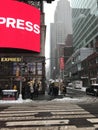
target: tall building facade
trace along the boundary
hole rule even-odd
[[[72,0],[72,13],[73,29],[73,43],[74,51],[82,47],[84,47],[91,48],[95,46],[95,43],[98,38],[98,0],[92,0],[94,1],[90,0]]]
[[[89,86],[89,84],[94,83],[95,83],[97,74],[98,74],[98,63],[97,61],[98,57],[97,53],[98,55],[98,0],[92,0],[94,1],[88,0],[71,0],[72,10],[72,18],[73,36],[73,42],[74,52],[72,56],[68,60],[66,63],[67,68],[66,69],[66,74],[70,80],[70,82],[74,81],[75,80],[82,80],[83,82],[83,86]]]
[[[55,12],[54,19],[54,23],[51,23],[50,26],[50,56],[51,60],[50,65],[50,75],[51,79],[53,76],[52,74],[54,70],[53,68],[55,68],[56,72],[58,72],[55,76],[55,78],[58,78],[60,74],[59,71],[60,73],[59,68],[60,70],[59,65],[59,59],[61,55],[62,54],[58,55],[59,51],[58,53],[58,45],[61,45],[59,44],[63,45],[65,44],[65,40],[68,34],[72,34],[72,25],[71,21],[72,21],[71,17],[71,13],[70,2],[67,0],[60,0],[59,2],[58,0],[57,6]],[[62,56],[64,56],[63,54]]]
[[[62,35],[65,35],[63,40],[62,38],[63,41],[64,39],[63,43],[65,40],[65,36],[66,38],[67,34],[72,34],[72,19],[71,15],[72,11],[70,6],[70,2],[67,0],[60,0],[57,5],[54,17],[54,23],[56,23],[61,24],[59,23],[63,24],[64,29],[62,29],[62,32],[65,28],[65,33]]]

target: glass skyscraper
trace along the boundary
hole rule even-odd
[[[96,41],[98,41],[98,0],[73,0],[71,1],[72,9],[72,15],[73,31],[73,43],[74,51],[75,51],[80,48],[83,47],[92,48],[96,47],[95,46]]]

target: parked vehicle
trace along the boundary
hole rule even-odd
[[[70,83],[72,82],[68,83],[68,87],[72,87],[72,83]]]
[[[91,95],[98,96],[98,84],[94,84],[90,85],[90,86],[86,88],[86,93],[87,95]]]
[[[82,81],[78,80],[76,80],[72,82],[73,86],[73,88],[77,89],[81,89],[82,87]]]

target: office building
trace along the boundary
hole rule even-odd
[[[61,54],[57,54],[59,53],[58,50],[58,43],[60,46],[60,44],[64,46],[65,44],[65,40],[68,34],[72,34],[72,25],[71,20],[72,22],[71,17],[71,13],[70,2],[67,0],[60,0],[59,2],[58,0],[57,6],[55,12],[54,19],[54,23],[51,23],[50,26],[50,56],[51,60],[50,65],[50,76],[52,79],[52,75],[53,69],[55,66],[56,70],[61,70],[60,69],[57,62],[61,56]],[[56,75],[59,75],[55,77],[59,78],[57,77],[59,77],[60,73]],[[63,57],[65,55],[63,54],[62,54]],[[61,71],[57,71],[59,72]]]
[[[95,47],[95,43],[98,38],[98,4],[97,0],[84,0],[86,1],[82,0],[72,0],[72,13],[73,29],[73,43],[74,51],[82,47],[92,48]]]
[[[96,78],[98,71],[97,67],[98,65],[97,58],[98,60],[98,54],[97,56],[98,50],[98,0],[77,0],[73,0],[71,1],[72,9],[72,23],[73,31],[73,42],[74,52],[72,56],[68,60],[66,63],[67,68],[66,69],[66,76],[67,74],[71,82],[74,80],[82,80],[84,86],[87,86],[93,82],[94,83],[96,82]],[[84,59],[81,58],[84,56]],[[77,53],[78,51],[78,55]],[[84,55],[85,53],[85,57]]]

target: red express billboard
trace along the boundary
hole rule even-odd
[[[29,50],[33,51],[40,52],[40,10],[36,8],[33,6],[31,6],[22,2],[20,2],[13,0],[0,0],[0,48],[4,47],[5,48],[16,48]]]

